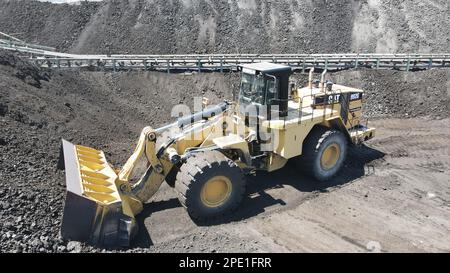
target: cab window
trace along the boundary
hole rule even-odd
[[[276,85],[277,85],[277,82],[272,78],[268,78],[266,83],[266,104],[270,104],[272,99],[276,99],[277,97],[277,91],[278,89]]]

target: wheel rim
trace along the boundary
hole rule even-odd
[[[203,186],[201,192],[201,199],[202,203],[208,207],[217,207],[225,203],[228,199],[231,194],[232,186],[231,181],[227,177],[223,176],[214,176],[207,181]]]
[[[340,155],[340,148],[338,144],[334,143],[325,148],[325,149],[322,154],[321,159],[321,165],[323,169],[327,170],[331,169],[335,166],[339,159]]]

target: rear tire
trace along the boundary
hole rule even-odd
[[[242,170],[232,161],[218,151],[209,151],[196,154],[189,158],[181,167],[175,183],[175,188],[179,194],[179,199],[181,203],[187,210],[192,219],[199,221],[214,220],[232,213],[238,207],[242,200],[245,193],[245,179]]]
[[[331,130],[325,127],[316,127],[311,133],[305,141],[303,147],[303,154],[298,158],[297,163],[307,174],[320,181],[325,181],[331,178],[339,172],[345,160],[347,153],[347,140],[343,133],[337,130]]]

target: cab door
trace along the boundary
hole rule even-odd
[[[341,99],[341,117],[344,122],[346,127],[349,128],[353,127],[359,124],[362,114],[362,100],[363,92],[350,92],[342,94]]]
[[[357,125],[360,123],[362,116],[362,110],[363,92],[353,92],[349,94],[349,114],[350,122],[352,127]]]
[[[279,82],[276,77],[269,75],[268,74],[266,78],[265,91],[265,104],[267,108],[267,114],[266,119],[269,120],[274,119],[278,119],[279,117],[279,109],[280,105],[279,94]]]

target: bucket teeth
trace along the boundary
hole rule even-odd
[[[105,160],[104,162],[101,157],[95,157],[87,156],[82,154],[78,154],[78,158],[82,161],[89,162],[91,162],[102,165],[103,164],[105,164]]]
[[[78,145],[77,144],[76,148],[78,152],[85,153],[97,154],[100,155],[101,153],[102,152],[95,149],[89,147]]]
[[[101,173],[100,173],[87,170],[80,170],[81,175],[85,177],[97,178],[97,179],[105,181],[109,178],[111,178],[106,175]]]
[[[84,182],[94,185],[111,186],[112,184],[112,183],[104,179],[101,179],[94,177],[82,175],[81,177]]]
[[[81,183],[83,194],[84,196],[88,197],[94,201],[99,202],[105,205],[115,202],[121,202],[120,197],[115,182],[117,175],[107,162],[103,152],[85,146],[75,145],[75,151],[79,173],[79,180]]]
[[[123,208],[123,201],[117,188],[116,183],[117,176],[113,169],[108,164],[103,152],[92,148],[73,144],[64,140],[63,139],[62,144],[66,177],[67,192],[61,231],[63,238],[73,240],[86,241],[98,245],[115,245],[128,246],[137,226],[133,215],[125,212]]]

